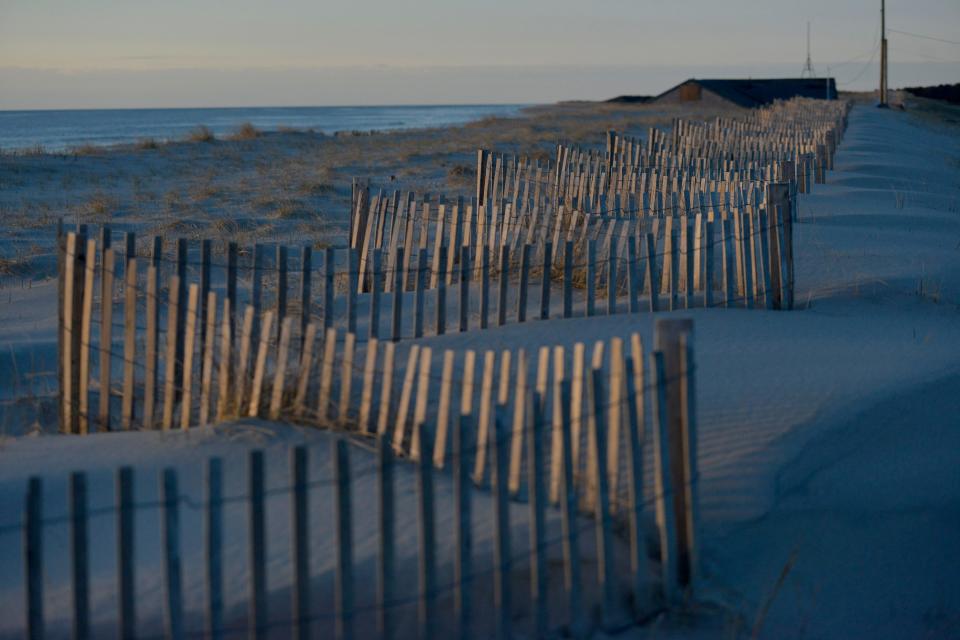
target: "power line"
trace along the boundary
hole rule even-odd
[[[869,59],[857,74],[851,80],[844,82],[837,82],[838,85],[845,86],[852,84],[858,80],[867,70],[872,64],[880,47],[876,44]]]
[[[937,37],[913,33],[895,29],[887,29],[890,32],[911,37],[935,41],[955,45],[960,45],[960,41],[949,40]]]

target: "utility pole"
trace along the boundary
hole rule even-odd
[[[888,108],[887,97],[887,41],[885,33],[885,0],[881,0],[881,43],[880,76],[880,88],[879,86],[880,100],[879,107],[884,108]]]

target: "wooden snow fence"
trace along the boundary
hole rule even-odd
[[[243,494],[227,497],[222,460],[212,458],[204,471],[205,495],[198,499],[182,489],[177,469],[161,470],[156,501],[137,502],[142,474],[127,466],[117,470],[113,507],[97,509],[97,516],[116,517],[118,598],[113,623],[91,622],[91,591],[97,588],[89,551],[91,503],[86,473],[72,473],[67,486],[68,518],[47,518],[42,478],[28,480],[22,529],[26,637],[44,637],[48,527],[63,526],[70,541],[70,620],[75,638],[97,637],[112,623],[124,638],[142,634],[143,623],[157,624],[137,595],[139,511],[159,514],[163,633],[170,638],[199,633],[217,638],[241,630],[252,637],[332,635],[339,638],[408,635],[412,618],[422,636],[509,637],[514,633],[538,637],[562,629],[581,637],[597,627],[614,631],[692,596],[698,569],[695,373],[690,320],[657,320],[652,351],[645,348],[638,335],[572,347],[541,347],[535,356],[524,351],[437,353],[415,343],[398,359],[398,345],[370,340],[361,345],[351,333],[339,340],[333,327],[316,348],[306,339],[297,366],[289,353],[289,316],[278,341],[258,343],[254,385],[241,392],[221,380],[200,384],[227,390],[228,414],[302,420],[338,429],[325,444],[332,474],[320,479],[310,472],[308,447],[295,447],[285,465],[290,482],[267,490],[265,452],[250,452]],[[225,553],[235,532],[224,524],[227,503],[245,508],[247,565],[245,613],[225,600]],[[203,598],[188,598],[185,590],[185,510],[200,511],[205,532]],[[354,501],[372,499],[356,485],[364,474],[375,474],[376,502],[363,507],[376,510],[375,568],[358,564]],[[416,487],[416,550],[400,544],[397,530],[398,478],[411,473]],[[268,590],[267,538],[288,539],[289,581],[280,600]],[[333,579],[317,593],[310,559],[315,550],[333,547]],[[322,492],[332,507],[326,541],[311,530],[310,506]],[[318,389],[304,392],[302,368],[311,352],[321,359]],[[289,527],[266,519],[267,499],[289,504]],[[473,542],[479,522],[490,522],[491,543],[482,557]],[[401,558],[415,558],[415,576],[400,573]],[[270,310],[259,322],[265,336],[274,333]],[[453,504],[437,505],[440,485],[448,498]],[[284,389],[278,394],[263,382],[273,379]],[[371,456],[374,464],[357,467],[359,456]],[[648,522],[655,526],[655,539],[644,537]],[[207,334],[216,340],[218,321],[212,321]],[[179,390],[183,402],[194,395],[186,386]],[[354,372],[360,373],[360,390],[354,394]],[[197,306],[197,295],[188,295],[188,309]],[[470,482],[490,493],[473,492]],[[439,517],[453,526],[437,527]]]
[[[446,244],[418,250],[412,269],[400,250],[392,268],[377,249],[364,261],[357,250],[326,248],[318,261],[311,247],[215,245],[211,240],[166,242],[158,236],[139,244],[133,232],[123,234],[123,244],[115,246],[109,226],[95,230],[83,224],[63,237],[60,309],[60,408],[62,431],[70,433],[133,428],[170,428],[209,422],[239,409],[272,415],[301,398],[303,414],[318,411],[305,400],[307,375],[291,397],[270,391],[282,387],[263,367],[274,352],[293,371],[304,359],[321,365],[319,383],[339,375],[318,345],[332,329],[340,336],[352,333],[355,344],[370,340],[389,342],[518,322],[629,312],[720,306],[779,308],[791,297],[792,253],[783,220],[770,221],[762,211],[755,215],[734,215],[731,221],[710,223],[700,217],[644,221],[594,217],[588,226],[571,227],[554,252],[552,243],[519,245],[518,250],[460,246],[460,260],[451,265]],[[416,217],[406,225],[419,231]]]
[[[524,293],[530,276],[542,278],[541,311],[551,291],[547,276],[563,289],[563,301],[569,300],[573,289],[583,290],[583,311],[589,315],[597,292],[607,297],[608,309],[617,309],[616,292],[630,311],[638,308],[635,297],[646,296],[650,309],[657,310],[657,296],[668,295],[667,304],[713,304],[782,309],[791,307],[793,275],[792,225],[798,214],[798,194],[810,192],[811,176],[832,163],[832,155],[846,125],[847,103],[797,100],[760,110],[742,120],[718,120],[708,123],[675,121],[671,135],[651,128],[646,142],[608,132],[606,153],[558,145],[556,162],[546,164],[480,150],[477,159],[477,193],[470,199],[381,191],[372,196],[369,186],[355,187],[350,228],[350,247],[359,253],[358,292],[378,288],[377,267],[395,270],[384,290],[418,290],[421,264],[429,271],[422,284],[429,289],[444,289],[472,279],[481,290],[480,327],[487,327],[490,276],[504,286],[516,281]],[[565,317],[573,311],[567,303],[560,309]]]

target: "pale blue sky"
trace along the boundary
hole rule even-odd
[[[687,77],[798,75],[804,61],[806,21],[811,21],[814,65],[822,75],[828,70],[851,89],[875,85],[876,67],[870,63],[879,24],[879,0],[764,1],[760,0],[483,0],[355,0],[351,2],[213,0],[0,0],[0,108],[16,108],[504,102],[534,102],[603,97],[623,93],[657,93]],[[960,45],[890,33],[891,85],[960,80]],[[888,0],[888,28],[960,41],[960,0]]]

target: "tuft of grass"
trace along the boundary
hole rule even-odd
[[[83,212],[93,221],[106,221],[111,219],[115,211],[119,208],[120,204],[118,199],[103,192],[98,190],[84,204],[82,208]]]
[[[228,136],[229,140],[239,141],[246,140],[252,140],[257,138],[262,134],[251,122],[245,122],[238,127],[235,131]]]
[[[99,155],[103,153],[104,149],[89,143],[86,143],[72,148],[71,153],[76,156],[84,156]]]
[[[188,134],[187,139],[190,142],[202,142],[206,143],[215,141],[215,137],[211,129],[204,125],[200,125]]]

